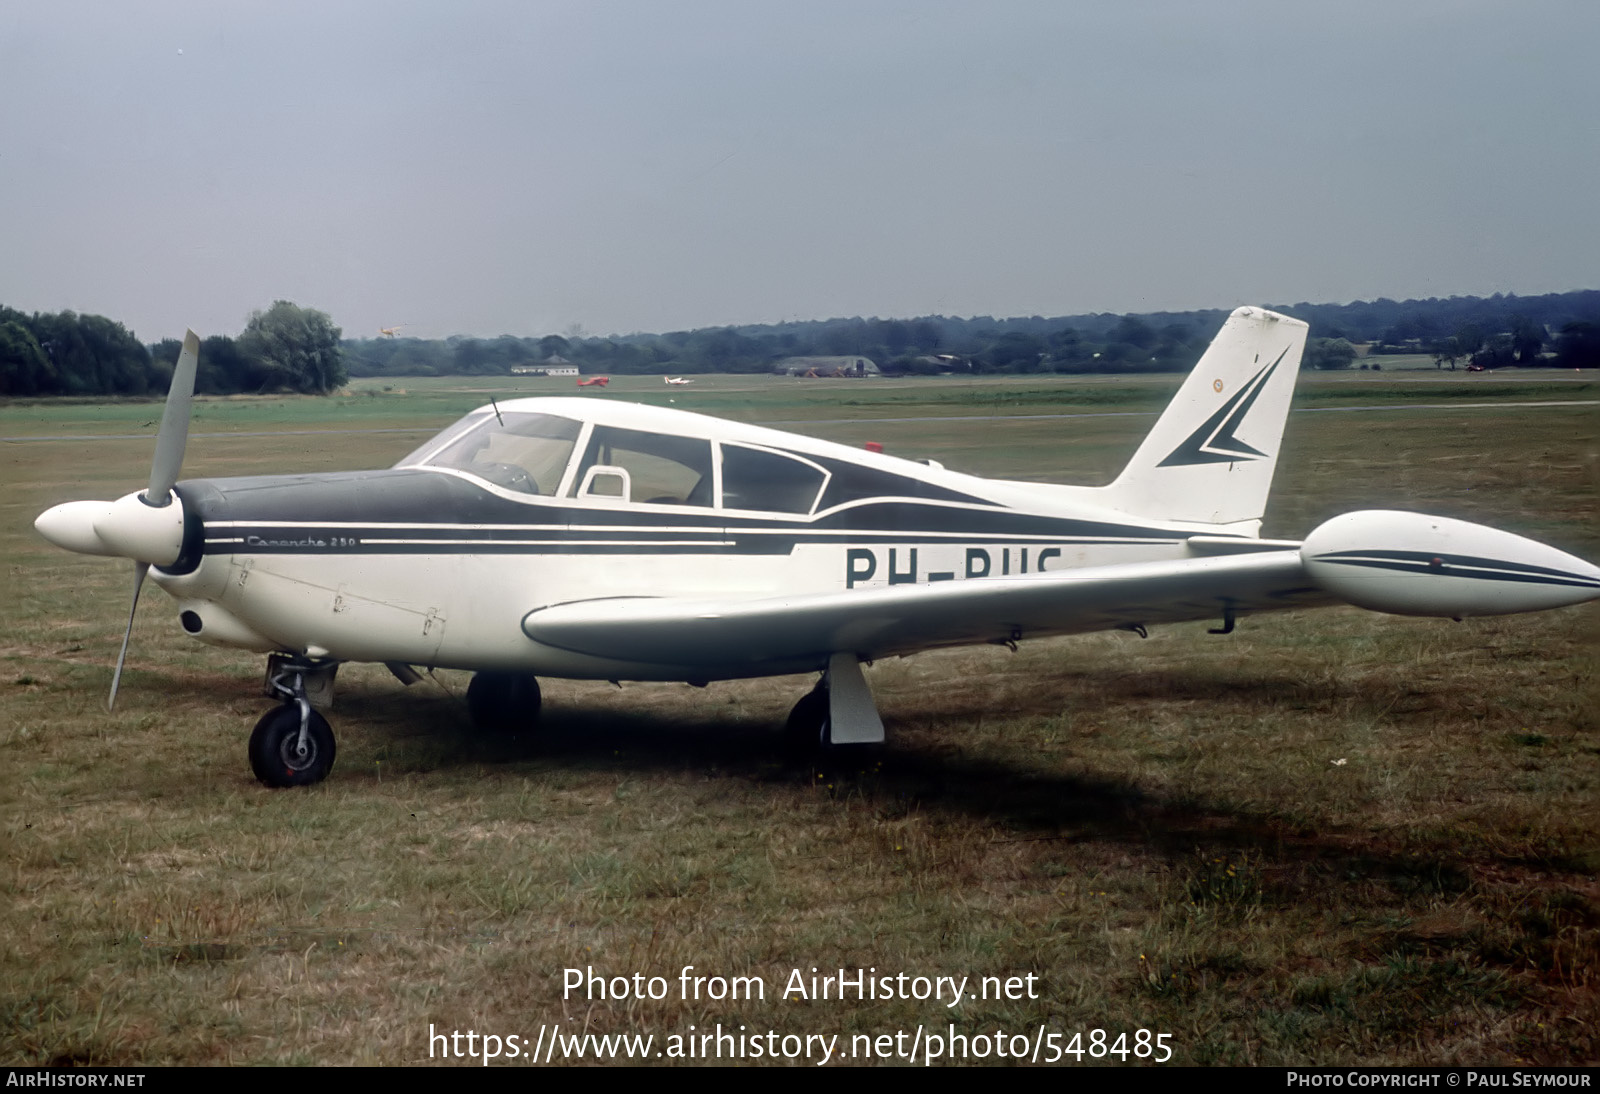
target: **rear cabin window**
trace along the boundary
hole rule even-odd
[[[855,465],[841,464],[832,469],[833,473],[821,506],[824,510],[853,501],[886,497],[913,498],[919,496],[920,482],[887,472]]]
[[[777,453],[724,443],[721,447],[722,461],[722,503],[724,508],[795,514],[810,514],[827,478],[827,473],[810,463]]]
[[[637,503],[711,507],[713,499],[712,452],[709,440],[596,425],[573,482],[573,497],[609,497]]]
[[[882,498],[903,498],[971,502],[983,501],[939,486],[889,472],[820,456],[817,460],[829,469],[831,476],[818,511],[823,511],[852,502]]]

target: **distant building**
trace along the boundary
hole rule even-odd
[[[511,369],[513,375],[562,377],[579,375],[579,368],[559,355],[551,355],[537,366],[518,366]]]
[[[882,375],[879,366],[867,357],[852,356],[799,356],[786,358],[776,363],[773,370],[776,375],[811,377],[837,377],[856,378]]]

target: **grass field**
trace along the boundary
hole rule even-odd
[[[1600,606],[1456,624],[1343,610],[1246,618],[1227,638],[1190,626],[925,655],[868,670],[891,736],[886,748],[806,767],[782,760],[777,730],[809,678],[686,686],[548,682],[543,734],[486,742],[467,726],[464,674],[446,673],[405,690],[380,668],[346,666],[332,719],[341,751],[332,778],[309,791],[266,791],[250,777],[243,742],[262,711],[258,658],[203,648],[184,637],[163,594],[146,589],[117,711],[103,708],[130,595],[130,566],[58,552],[31,532],[31,518],[54,501],[124,494],[148,475],[154,403],[0,405],[0,436],[8,438],[1,538],[7,629],[0,643],[0,887],[0,1063],[426,1063],[431,1027],[533,1039],[556,1022],[564,1033],[674,1035],[714,1029],[841,1036],[939,1031],[1028,1033],[1163,1032],[1178,1064],[1600,1063]],[[1357,507],[1405,507],[1482,521],[1600,558],[1600,407],[1515,404],[1597,398],[1594,383],[1464,377],[1303,381],[1264,534],[1297,538],[1326,516]],[[1075,382],[1064,378],[838,384],[711,376],[686,389],[621,377],[604,393],[767,422],[1003,477],[1102,482],[1126,459],[1177,380]],[[457,379],[356,384],[348,398],[202,400],[186,476],[384,466],[485,397],[554,392],[549,382]],[[793,969],[980,978],[1034,977],[1034,998],[938,1001],[780,999]],[[592,967],[607,976],[662,976],[665,1000],[562,999],[563,969]],[[680,999],[680,969],[761,979],[764,1001]],[[1415,409],[1317,413],[1343,405],[1410,405]]]

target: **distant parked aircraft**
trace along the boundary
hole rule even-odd
[[[588,387],[593,386],[606,387],[609,383],[609,376],[598,376],[587,379],[581,379],[577,381],[577,386],[582,387]]]
[[[669,376],[665,378],[665,383],[669,385],[688,385],[695,381],[681,377],[673,377]]]

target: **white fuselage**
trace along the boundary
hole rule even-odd
[[[1095,504],[1096,490],[986,480],[831,443],[671,410],[548,398],[501,404],[501,415],[558,414],[577,425],[567,465],[547,474],[548,493],[533,494],[501,484],[467,466],[442,466],[433,458],[468,426],[495,431],[496,414],[480,410],[389,472],[181,483],[178,491],[204,524],[205,550],[188,574],[155,570],[154,578],[180,605],[187,630],[215,644],[347,660],[522,671],[566,677],[656,679],[717,678],[719,666],[682,662],[640,663],[576,654],[535,643],[520,626],[528,612],[554,604],[619,597],[767,598],[1003,576],[1189,556],[1188,537],[1220,530],[1128,516]],[[712,482],[701,505],[579,492],[580,460],[596,430],[607,427],[633,435],[658,434],[706,445]],[[772,512],[736,499],[724,474],[735,448],[817,470],[817,498],[804,512]],[[829,505],[832,480],[869,472],[901,493],[853,497]],[[373,506],[371,496],[386,491],[393,496]],[[1252,533],[1254,524],[1222,532]]]

